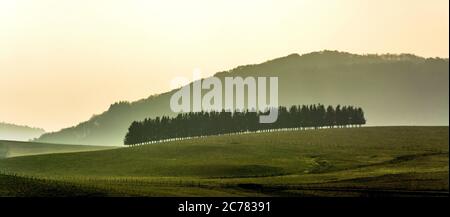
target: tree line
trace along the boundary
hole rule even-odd
[[[129,145],[138,144],[146,142],[177,138],[194,137],[212,135],[247,132],[266,131],[274,129],[293,128],[303,129],[310,128],[314,129],[327,127],[328,128],[338,127],[359,126],[366,124],[363,108],[351,106],[325,106],[320,104],[316,105],[304,105],[292,106],[289,108],[283,107],[279,107],[278,114],[278,120],[274,123],[259,123],[259,116],[265,112],[235,111],[236,112],[222,111],[180,113],[175,117],[171,118],[167,116],[157,117],[153,119],[148,118],[142,121],[134,121],[130,126],[124,140],[124,145]]]

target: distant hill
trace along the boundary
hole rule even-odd
[[[6,140],[27,141],[36,138],[40,136],[46,132],[43,129],[17,125],[13,124],[4,123],[0,122],[0,140]]]
[[[43,143],[12,141],[0,140],[0,159],[5,158],[24,156],[36,155],[47,154],[60,153],[81,152],[103,150],[117,148],[117,147],[100,146],[78,145],[49,144]]]
[[[362,107],[365,111],[368,125],[448,125],[449,99],[449,60],[438,58],[423,58],[409,54],[393,55],[359,55],[334,51],[321,51],[302,55],[294,54],[272,60],[259,64],[240,66],[231,70],[217,73],[216,77],[222,78],[226,76],[279,76],[279,104],[285,106],[296,104],[313,104],[318,103],[334,105],[341,104],[348,104]],[[112,104],[108,110],[76,126],[64,129],[60,131],[42,135],[37,141],[45,142],[99,145],[121,145],[128,128],[132,121],[164,115],[173,115],[169,107],[170,97],[175,90],[153,96],[134,102],[121,102]]]

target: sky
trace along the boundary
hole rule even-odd
[[[178,76],[192,77],[193,69],[200,69],[204,77],[241,65],[257,63],[294,53],[300,54],[323,50],[337,50],[360,54],[375,53],[411,53],[426,57],[449,57],[449,0],[275,0],[178,0],[39,0],[0,0],[0,121],[43,128],[49,132],[74,125],[106,110],[111,103],[121,100],[132,101],[170,90],[170,80]]]

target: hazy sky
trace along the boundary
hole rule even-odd
[[[427,57],[448,57],[449,23],[449,0],[299,0],[295,1],[241,0],[185,0],[175,1],[125,0],[121,1],[105,0],[0,0],[0,121],[42,127],[48,130],[55,130],[73,125],[107,109],[111,103],[120,100],[135,100],[168,90],[172,78],[183,75],[191,77],[193,68],[200,68],[205,76],[243,64],[256,63],[293,53],[304,53],[326,49],[346,51],[354,53],[412,53]]]

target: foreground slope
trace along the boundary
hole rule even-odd
[[[29,156],[11,158],[0,160],[0,168],[4,171],[21,175],[69,181],[117,192],[121,195],[171,196],[184,195],[217,196],[244,195],[311,195],[316,196],[371,195],[375,194],[448,196],[449,131],[447,127],[365,127],[359,128],[329,129],[245,134],[237,135],[212,136],[205,138],[100,151]]]
[[[8,141],[0,140],[0,159],[5,158],[22,156],[33,155],[45,154],[58,153],[65,153],[76,152],[89,151],[110,149],[115,147],[101,146],[75,145],[51,144],[31,142]]]
[[[369,125],[448,125],[449,97],[449,63],[448,59],[423,58],[412,55],[358,55],[341,52],[325,51],[311,53],[302,55],[294,54],[262,63],[237,67],[228,71],[218,73],[214,76],[221,78],[241,76],[242,77],[277,76],[279,80],[279,104],[283,106],[320,103],[330,105],[344,104],[358,106],[364,109]],[[165,115],[173,115],[169,107],[169,100],[175,90],[134,102],[113,104],[107,111],[75,126],[41,136],[38,141],[45,142],[96,145],[121,145],[128,128],[133,121]]]
[[[82,197],[93,196],[97,197],[102,196],[108,196],[108,194],[97,189],[90,187],[81,186],[63,182],[57,181],[40,180],[32,178],[16,177],[18,176],[0,174],[0,197],[68,197]]]

